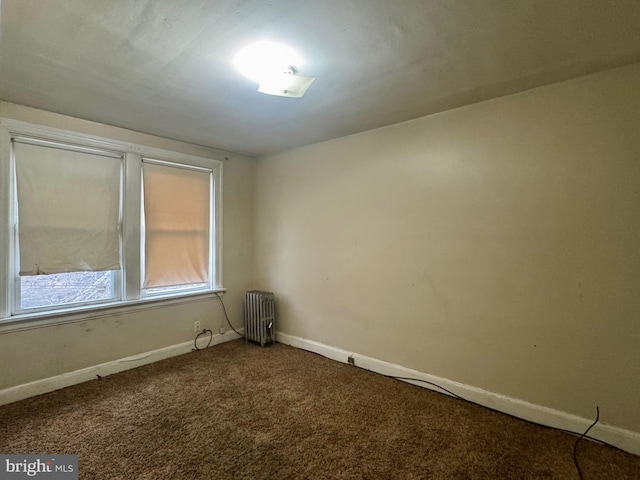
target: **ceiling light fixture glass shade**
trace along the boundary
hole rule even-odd
[[[315,79],[312,77],[303,77],[295,74],[295,67],[302,65],[302,59],[294,50],[282,44],[266,41],[261,41],[245,47],[235,56],[234,64],[240,73],[259,84],[258,91],[266,94],[290,97],[301,97]]]

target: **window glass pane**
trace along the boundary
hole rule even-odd
[[[199,283],[195,284],[190,284],[170,286],[163,287],[149,288],[145,290],[146,293],[151,295],[160,294],[168,294],[182,292],[186,290],[192,290],[203,289],[208,287],[208,283]]]
[[[101,272],[76,272],[29,276],[20,277],[20,304],[22,309],[27,309],[97,302],[115,299],[114,273],[109,271]]]

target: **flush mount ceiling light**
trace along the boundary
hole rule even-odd
[[[295,68],[302,64],[302,59],[294,50],[282,44],[266,41],[261,41],[249,45],[240,50],[233,62],[240,73],[259,84],[258,91],[266,94],[290,97],[302,97],[315,78],[296,75]]]

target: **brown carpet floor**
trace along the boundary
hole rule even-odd
[[[551,479],[579,479],[571,455],[576,436],[531,424],[462,401],[282,345],[262,349],[239,340],[0,407],[0,452],[24,454],[65,453],[79,455],[81,479]],[[579,444],[578,455],[585,479],[640,479],[640,457],[585,440]]]

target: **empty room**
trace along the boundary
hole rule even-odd
[[[640,3],[636,0],[328,0],[315,2],[240,0],[0,0],[0,479],[640,479]]]

